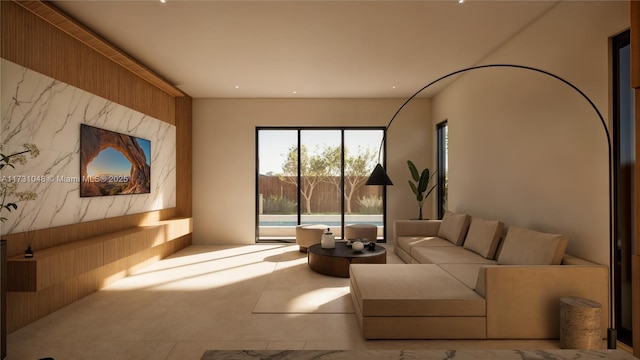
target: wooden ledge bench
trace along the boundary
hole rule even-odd
[[[9,258],[7,267],[8,279],[7,288],[9,292],[37,292],[64,281],[123,260],[134,255],[170,242],[192,232],[192,218],[180,218],[161,221],[153,225],[130,228],[40,250],[35,250],[33,258],[26,258],[22,255]],[[130,269],[132,262],[117,267]]]

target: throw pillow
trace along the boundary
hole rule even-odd
[[[503,244],[497,262],[502,265],[560,265],[567,246],[568,240],[566,236],[557,234],[544,233],[513,226],[509,229]]]
[[[504,227],[503,223],[499,221],[482,219],[483,218],[472,217],[470,225],[464,243],[464,248],[474,252],[488,259],[493,259]]]
[[[465,214],[458,214],[450,211],[446,211],[439,228],[437,236],[449,241],[454,244],[460,246],[463,244],[465,236],[469,226],[470,220],[469,216]]]

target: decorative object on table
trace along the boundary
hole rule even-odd
[[[25,244],[26,242],[25,258],[31,258],[35,255],[34,254],[32,247],[33,242],[34,230],[29,230],[25,232],[24,231]]]
[[[436,187],[435,183],[427,192],[427,189],[431,180],[434,176],[436,172],[430,174],[429,168],[426,168],[420,172],[417,169],[414,163],[410,159],[407,162],[413,181],[411,180],[408,181],[412,191],[416,197],[418,204],[419,210],[419,214],[418,221],[423,219],[422,209],[423,209],[424,202],[435,188]]]
[[[37,194],[31,191],[18,192],[19,176],[10,176],[2,176],[2,180],[0,183],[0,212],[4,210],[10,212],[18,208],[16,202],[21,201],[33,200],[37,198]],[[27,161],[25,154],[29,153],[32,159],[39,155],[39,150],[35,144],[24,144],[23,146],[25,150],[16,152],[12,154],[8,155],[0,153],[0,171],[5,169],[5,167],[15,168],[14,164],[24,165]],[[0,214],[0,222],[4,222],[8,219]],[[2,147],[0,144],[0,151],[2,151]],[[12,198],[16,200],[11,201]]]
[[[370,243],[366,245],[369,250],[374,250],[376,246],[376,243],[373,241],[370,242]]]
[[[357,252],[359,252],[363,250],[364,249],[364,245],[363,242],[359,241],[354,241],[352,245],[352,249]]]
[[[321,240],[321,247],[324,249],[334,249],[335,247],[335,238],[333,234],[330,230],[330,228],[327,228],[325,232],[323,234]]]
[[[466,72],[489,68],[503,68],[520,69],[545,75],[560,81],[574,90],[583,98],[587,101],[598,117],[601,126],[606,137],[608,156],[608,187],[609,209],[609,256],[611,263],[614,263],[615,245],[613,238],[613,209],[612,202],[613,186],[612,145],[607,123],[602,114],[593,101],[581,90],[576,86],[563,78],[548,71],[529,66],[513,64],[488,64],[468,67],[451,72],[436,79],[423,86],[408,98],[405,101],[396,111],[387,125],[383,134],[378,154],[378,162],[375,167],[365,185],[380,185],[385,186],[393,184],[380,162],[382,149],[386,141],[386,133],[393,122],[402,109],[417,96],[425,90],[435,84],[450,77]],[[609,326],[607,330],[607,349],[616,349],[616,335],[614,306],[609,306]],[[615,283],[614,266],[609,266],[609,275],[611,284]],[[610,304],[614,304],[616,295],[613,288],[610,291]]]

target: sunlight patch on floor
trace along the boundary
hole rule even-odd
[[[305,309],[305,312],[313,312],[320,309],[324,306],[350,293],[349,286],[344,287],[326,288],[312,290],[295,297],[287,302],[286,307],[292,312],[296,312]]]
[[[243,281],[263,277],[274,271],[277,262],[264,261],[267,258],[279,258],[289,245],[270,244],[268,245],[256,245],[225,247],[211,247],[211,251],[199,252],[194,249],[177,253],[105,288],[104,291],[124,291],[135,290],[164,291],[198,291],[231,285]]]

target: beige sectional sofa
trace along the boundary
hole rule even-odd
[[[565,253],[568,241],[567,236],[539,232],[514,226],[508,228],[501,222],[451,212],[447,212],[442,220],[410,220],[394,222],[393,246],[395,253],[408,264],[353,264],[350,269],[351,295],[364,338],[376,339],[539,339],[559,337],[560,300],[561,296],[578,296],[599,302],[602,306],[602,331],[605,338],[608,321],[609,280],[608,268]]]

